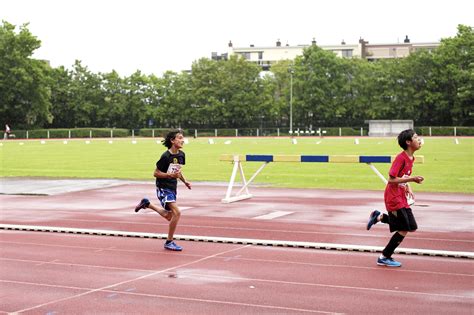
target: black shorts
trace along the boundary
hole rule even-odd
[[[388,217],[390,232],[401,231],[407,231],[412,232],[417,230],[417,224],[413,214],[411,208],[402,208],[396,211],[388,211]]]

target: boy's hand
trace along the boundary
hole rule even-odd
[[[186,182],[184,183],[187,188],[191,190],[191,183],[190,182]]]
[[[177,179],[180,178],[181,174],[181,171],[178,170],[178,171],[169,174],[169,178],[173,178]]]
[[[424,177],[420,176],[415,176],[411,178],[413,179],[413,181],[419,184],[423,182],[422,181],[424,180]]]

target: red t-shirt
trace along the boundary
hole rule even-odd
[[[406,183],[398,184],[388,183],[385,190],[384,197],[386,208],[389,211],[394,211],[398,210],[402,208],[409,208],[406,197]],[[400,178],[407,177],[411,176],[413,164],[415,160],[414,156],[412,160],[404,151],[397,155],[391,166],[389,173],[390,177],[396,177]]]

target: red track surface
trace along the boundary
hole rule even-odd
[[[38,314],[83,313],[247,314],[348,313],[439,313],[472,314],[474,309],[473,293],[474,265],[472,260],[466,259],[397,255],[404,267],[395,269],[375,266],[377,254],[191,242],[179,242],[185,249],[180,253],[165,251],[161,240],[132,238],[12,231],[1,231],[0,288],[0,311]],[[383,208],[382,192],[369,191],[337,191],[252,188],[255,198],[231,204],[220,204],[226,186],[196,185],[191,192],[180,187],[178,204],[186,208],[176,234],[336,243],[384,246],[390,237],[387,225],[378,224],[370,231],[365,230],[366,219],[373,208]],[[0,196],[2,207],[1,223],[167,233],[167,224],[158,215],[147,210],[136,214],[131,209],[144,194],[154,198],[153,184],[138,183],[50,196]],[[417,203],[424,206],[414,207],[420,230],[408,236],[401,247],[473,252],[472,212],[473,206],[472,196],[448,194],[417,194]],[[274,211],[289,211],[294,213],[271,220],[258,220],[254,218]]]

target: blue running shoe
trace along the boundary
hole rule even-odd
[[[138,212],[139,210],[147,208],[150,204],[150,202],[147,198],[143,198],[135,208],[135,212]]]
[[[377,265],[383,266],[394,267],[401,267],[402,264],[400,262],[396,261],[391,258],[381,257],[380,256],[377,260]]]
[[[369,220],[367,224],[367,230],[370,230],[371,227],[378,222],[377,219],[380,214],[381,213],[377,210],[374,210],[370,215]]]
[[[164,248],[169,250],[176,251],[182,251],[183,248],[182,247],[177,245],[174,241],[170,241],[172,242],[166,244],[165,242]]]

